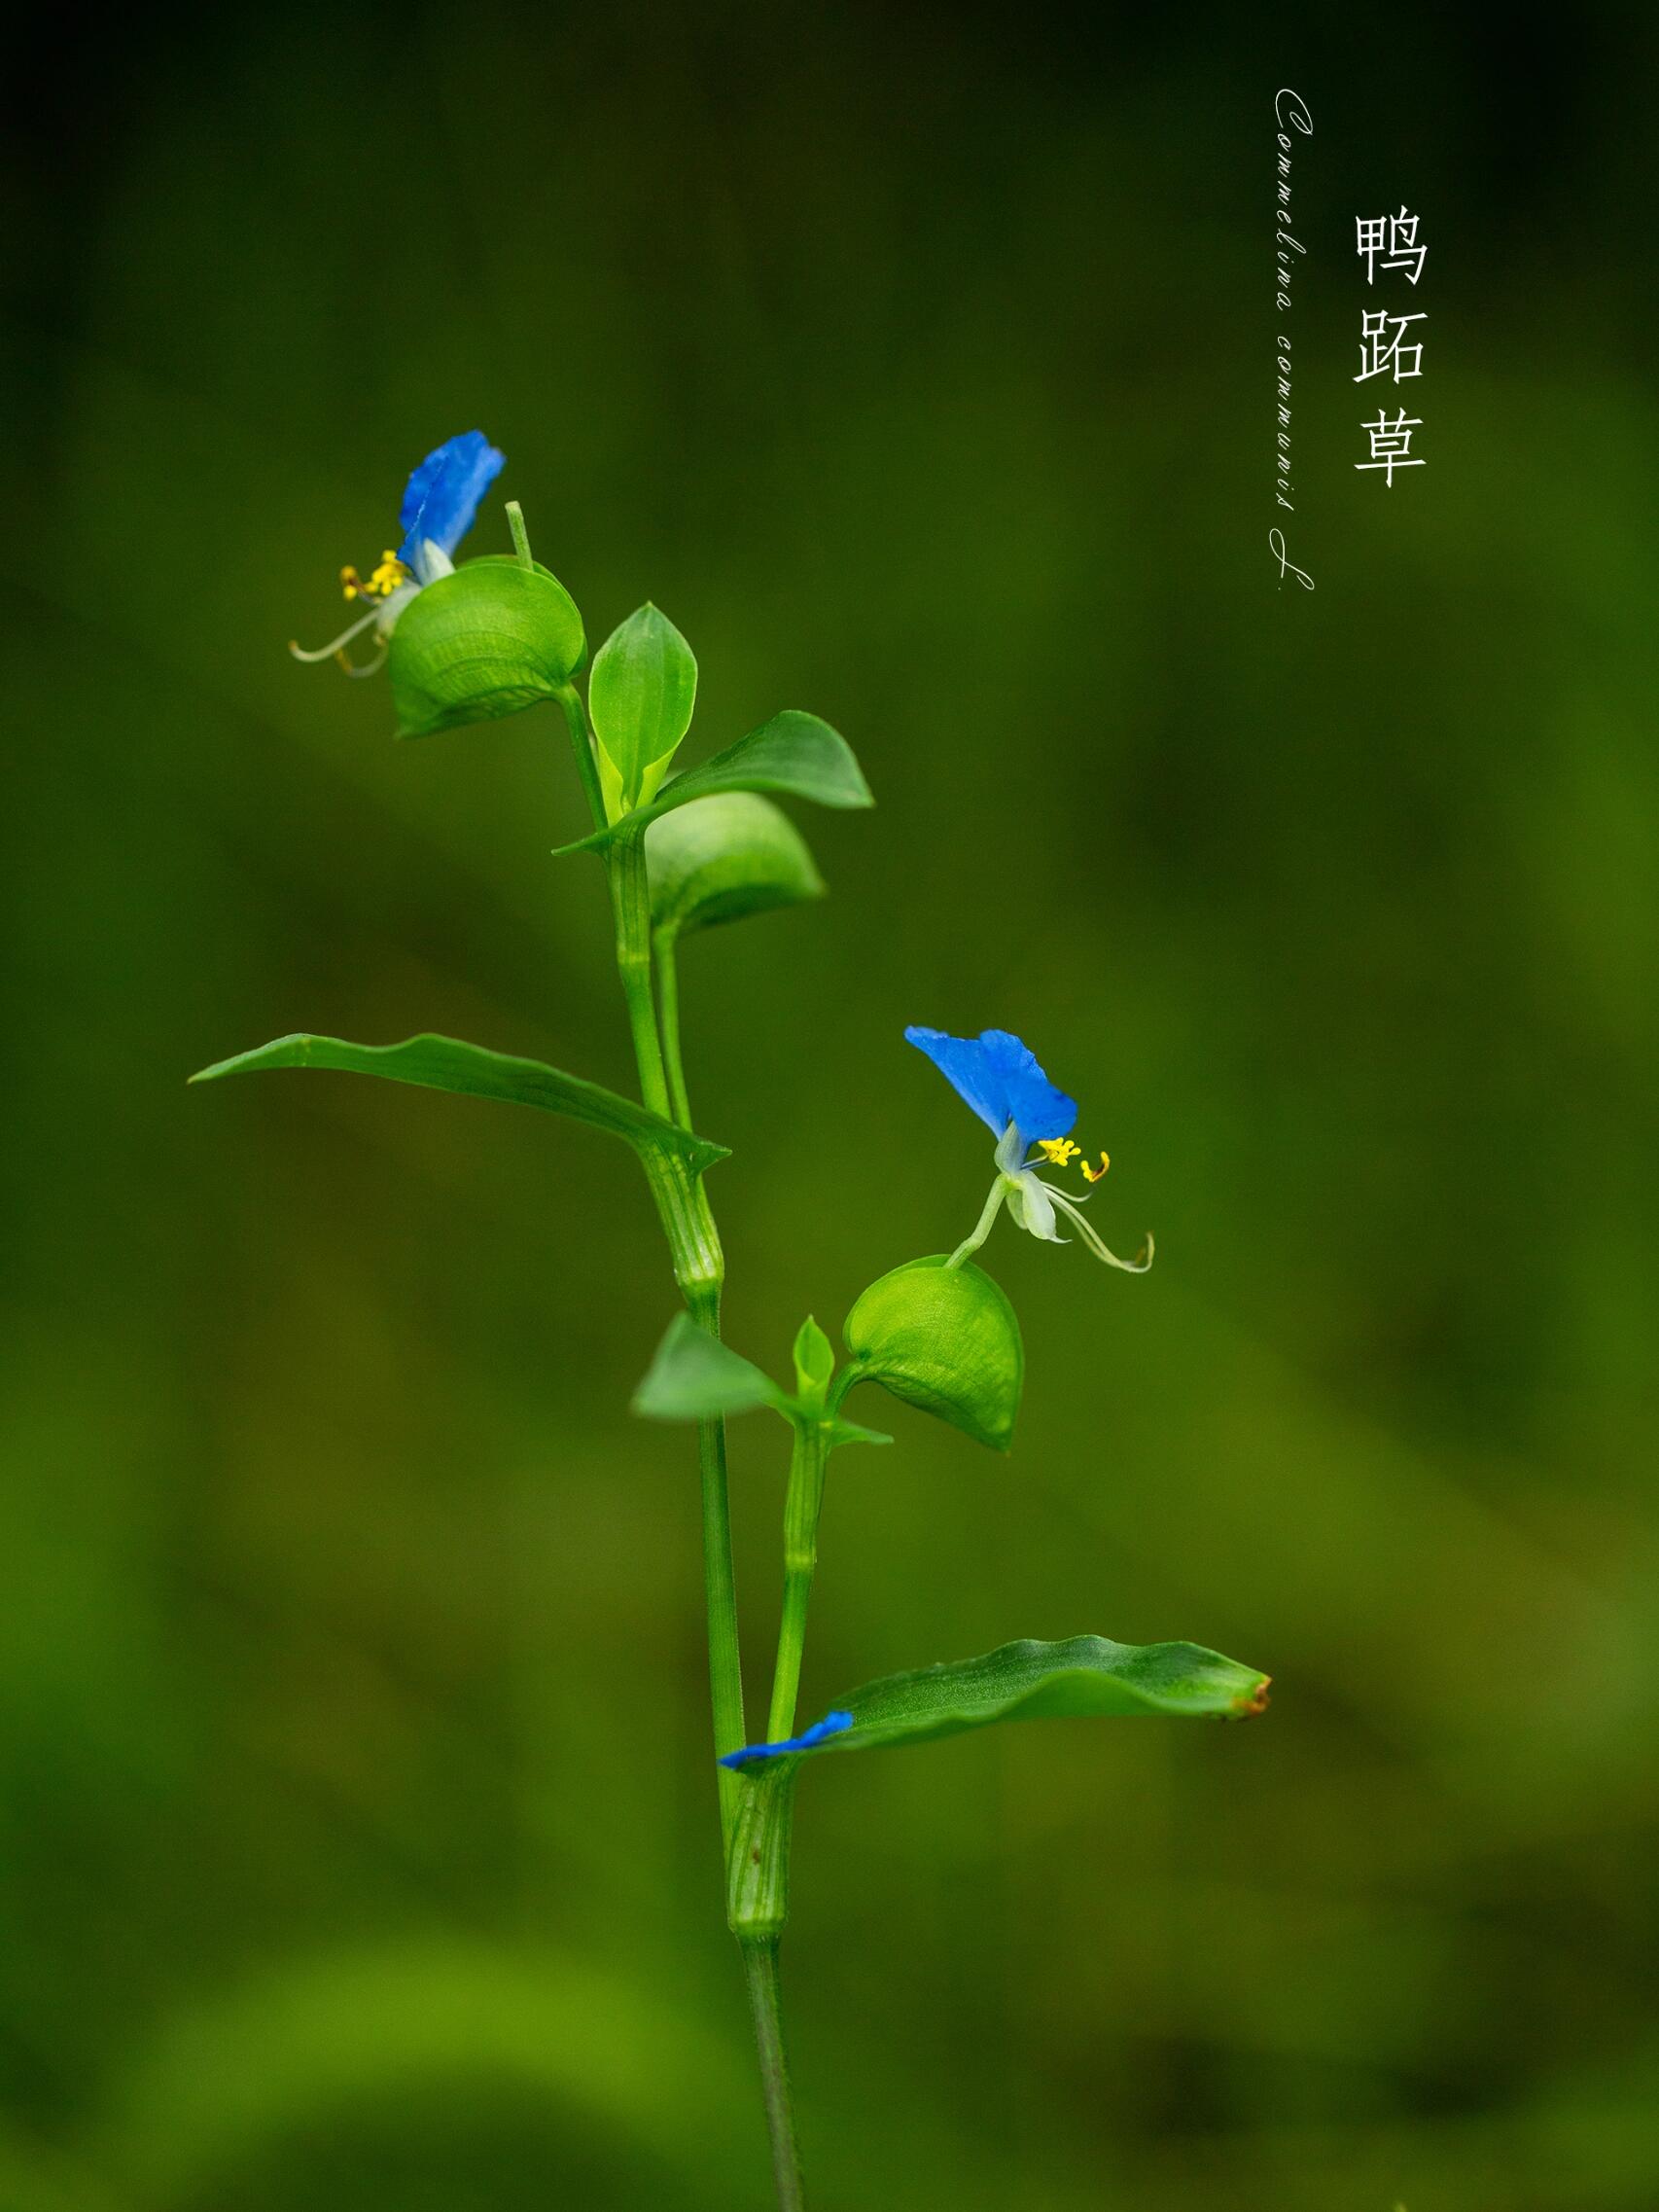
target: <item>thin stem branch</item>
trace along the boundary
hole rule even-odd
[[[583,701],[572,684],[560,686],[556,696],[565,717],[571,739],[580,780],[595,828],[605,828],[607,819],[597,767]]]
[[[818,1421],[805,1421],[796,1426],[785,1508],[785,1576],[783,1601],[766,1741],[783,1741],[793,1735],[817,1551],[817,1532],[822,1504],[828,1445],[826,1427]]]
[[[782,2021],[778,1940],[774,1938],[740,1942],[755,2027],[771,2145],[779,2212],[804,2212],[803,2182],[795,2134]]]
[[[638,833],[620,836],[606,851],[615,923],[617,960],[625,997],[645,1106],[665,1119],[671,1116],[671,1104],[653,997],[649,887],[643,838]]]
[[[697,1423],[710,1689],[717,1759],[744,1746],[746,1731],[724,1419],[718,1417]],[[717,1767],[723,1840],[729,1851],[742,1785],[737,1771]],[[692,1315],[709,1334],[719,1337],[719,1295],[703,1308],[688,1301]]]
[[[985,1242],[1006,1200],[1007,1188],[1006,1179],[1000,1174],[992,1189],[975,1228],[944,1263],[947,1267],[956,1268]]]
[[[681,1125],[689,1129],[692,1125],[681,1049],[677,959],[677,933],[670,927],[662,927],[653,933],[662,1047],[674,1119]]]

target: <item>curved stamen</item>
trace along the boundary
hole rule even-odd
[[[303,649],[294,640],[289,641],[289,650],[292,656],[302,662],[313,663],[336,657],[348,643],[378,621],[379,609],[378,607],[350,625],[329,644],[314,650]]]
[[[1104,1243],[1081,1212],[1079,1202],[1050,1185],[1044,1183],[1041,1187],[1074,1223],[1085,1243],[1099,1260],[1123,1271],[1138,1273],[1147,1271],[1151,1266],[1155,1249],[1152,1235],[1148,1231],[1140,1255],[1133,1261],[1126,1261],[1113,1254]]]

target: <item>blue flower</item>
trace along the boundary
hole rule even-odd
[[[913,1024],[903,1034],[939,1068],[966,1103],[996,1135],[997,1178],[976,1228],[945,1264],[957,1267],[984,1242],[1005,1203],[1016,1224],[1042,1241],[1064,1242],[1056,1227],[1057,1213],[1063,1213],[1097,1258],[1125,1271],[1142,1272],[1152,1264],[1153,1244],[1149,1234],[1137,1261],[1125,1262],[1110,1251],[1079,1211],[1089,1193],[1075,1197],[1033,1172],[1040,1165],[1062,1169],[1076,1160],[1091,1187],[1103,1178],[1111,1162],[1103,1151],[1097,1169],[1070,1138],[1077,1118],[1077,1102],[1051,1084],[1030,1049],[1008,1031],[987,1030],[976,1039],[960,1038]]]
[[[476,430],[454,437],[429,454],[409,478],[400,512],[400,525],[406,533],[398,558],[418,575],[427,548],[436,548],[449,566],[456,547],[471,527],[482,496],[504,466],[504,454],[489,444],[480,431]]]
[[[404,608],[421,589],[453,572],[453,553],[474,520],[480,500],[503,467],[504,455],[477,429],[453,437],[430,453],[408,477],[398,519],[405,536],[400,551],[385,550],[378,564],[366,579],[351,565],[339,571],[345,599],[367,604],[370,610],[323,648],[304,651],[292,641],[289,649],[298,660],[313,662],[332,658],[352,677],[371,674],[384,662],[387,643]],[[369,663],[353,664],[345,650],[352,640],[372,626],[381,645],[380,653]]]
[[[854,1724],[854,1716],[848,1711],[836,1709],[796,1736],[776,1742],[744,1747],[720,1759],[719,1765],[735,1769],[767,1759],[810,1750],[826,1740],[850,1729]]]
[[[1077,1123],[1077,1104],[1050,1083],[1031,1051],[1018,1038],[1004,1030],[986,1030],[975,1040],[957,1038],[936,1030],[911,1025],[904,1030],[905,1039],[929,1056],[977,1116],[1001,1138],[1011,1123],[1029,1142],[1066,1138]]]

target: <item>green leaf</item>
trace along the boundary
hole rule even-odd
[[[1024,1355],[1018,1322],[1004,1291],[972,1262],[949,1268],[942,1254],[906,1263],[866,1288],[847,1317],[843,1338],[863,1372],[857,1379],[876,1381],[896,1396],[947,1422],[982,1444],[1005,1451],[1010,1444],[1022,1391]]]
[[[1054,1642],[1015,1641],[980,1657],[880,1678],[837,1700],[835,1710],[851,1713],[853,1724],[798,1756],[922,1742],[1011,1719],[1167,1716],[1245,1718],[1264,1709],[1269,1677],[1193,1643],[1172,1642],[1135,1647],[1093,1635]]]
[[[794,1403],[761,1370],[701,1328],[685,1312],[672,1321],[631,1404],[634,1413],[660,1420],[698,1420],[768,1407],[788,1413]]]
[[[789,817],[768,799],[749,793],[730,793],[697,800],[651,823],[645,837],[653,927],[674,936],[821,897],[825,888],[806,843]]]
[[[598,746],[607,808],[613,819],[650,800],[690,724],[696,692],[697,665],[687,640],[660,611],[648,602],[617,628],[595,656],[589,683],[588,711]]]
[[[764,792],[803,799],[835,808],[864,807],[874,802],[847,741],[820,718],[797,710],[785,710],[700,767],[673,779],[654,802],[560,850],[564,853],[602,849],[623,834],[633,834],[667,812],[703,797],[734,792]]]
[[[621,1137],[642,1153],[666,1150],[680,1153],[693,1174],[728,1156],[725,1149],[680,1129],[635,1102],[546,1065],[436,1035],[420,1035],[397,1044],[377,1048],[310,1034],[293,1034],[210,1066],[190,1079],[194,1084],[262,1070],[310,1067],[375,1076],[409,1085],[535,1107]]]
[[[581,616],[564,587],[540,563],[528,568],[509,556],[484,556],[423,588],[402,610],[389,643],[388,669],[400,736],[411,737],[512,715],[555,696],[583,661],[585,643]]]

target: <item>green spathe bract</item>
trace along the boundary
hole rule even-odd
[[[843,1336],[863,1378],[880,1383],[896,1396],[947,1422],[980,1443],[1005,1451],[1011,1442],[1023,1382],[1024,1354],[1018,1323],[1006,1294],[990,1276],[971,1263],[948,1267],[942,1255],[910,1261],[881,1277],[864,1292],[847,1317]]]
[[[736,792],[698,799],[651,822],[645,837],[653,928],[678,935],[823,897],[825,887],[803,837],[780,807],[759,794]]]
[[[400,736],[412,737],[509,716],[554,697],[583,662],[585,643],[581,615],[566,589],[548,570],[505,555],[476,559],[419,590],[400,614],[388,647],[388,670]]]
[[[851,1714],[853,1725],[794,1757],[918,1743],[1009,1720],[1142,1716],[1243,1718],[1262,1711],[1270,1678],[1198,1645],[1180,1641],[1134,1647],[1097,1636],[1081,1636],[1057,1642],[1014,1641],[979,1657],[880,1678],[833,1701],[834,1709]]]
[[[595,656],[590,676],[588,709],[597,746],[607,815],[613,821],[652,799],[691,722],[698,670],[689,645],[668,618],[648,601],[615,630]]]

